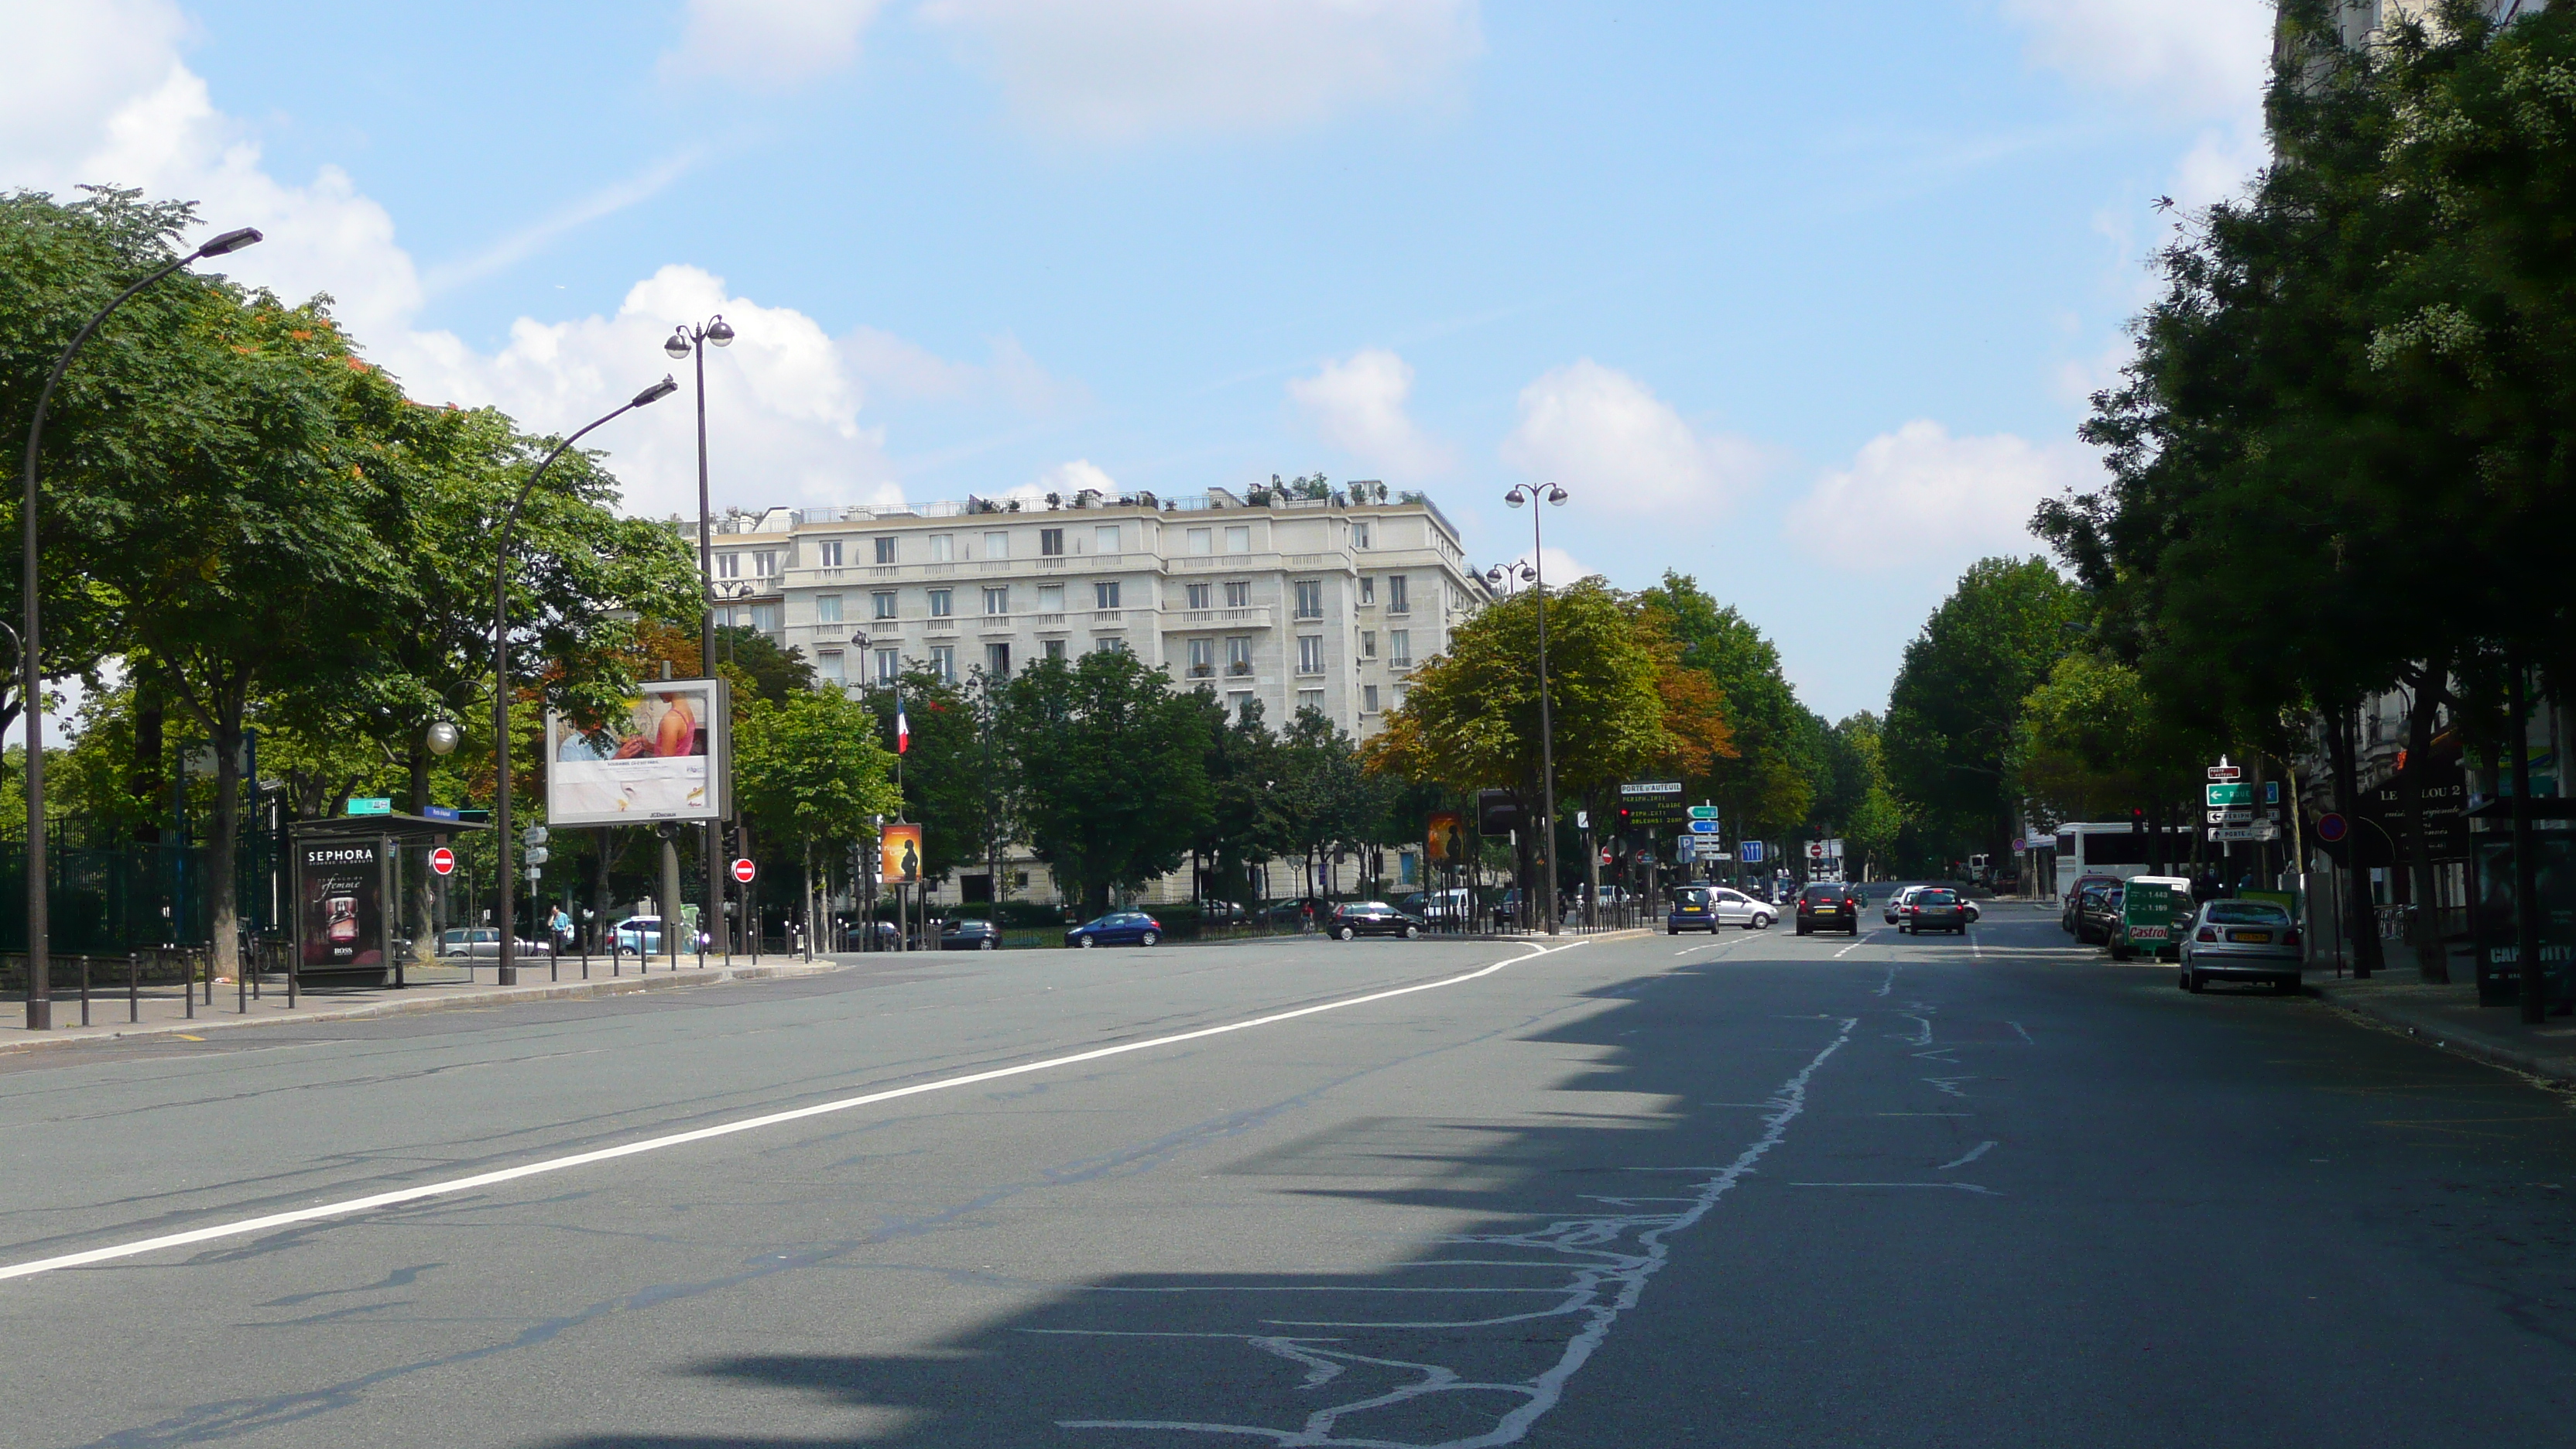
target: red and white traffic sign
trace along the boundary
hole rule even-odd
[[[429,855],[429,863],[433,872],[441,877],[452,874],[456,867],[456,856],[452,849],[441,846],[433,849]]]
[[[2213,782],[2232,782],[2240,780],[2243,772],[2241,767],[2230,764],[2220,764],[2207,768],[2207,778]]]
[[[755,880],[756,868],[754,862],[747,858],[737,858],[732,862],[731,873],[738,882],[747,884]]]

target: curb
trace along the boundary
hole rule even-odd
[[[87,1035],[42,1037],[0,1044],[0,1055],[107,1042],[136,1040],[285,1025],[355,1020],[425,1011],[503,1006],[535,1002],[597,998],[752,980],[810,976],[845,969],[845,963],[725,968],[699,975],[625,978],[492,989],[472,996],[408,997],[349,1006],[297,1011],[293,1016],[215,1017]]]
[[[2576,1085],[2576,1056],[2535,1051],[2519,1044],[2406,1008],[2403,1004],[2355,997],[2328,984],[2311,982],[2310,989],[2331,1006],[2430,1043],[2437,1048],[2558,1083]]]

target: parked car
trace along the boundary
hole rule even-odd
[[[440,932],[435,950],[436,957],[475,960],[497,960],[499,955],[499,933],[497,928],[451,928]],[[515,944],[516,955],[551,955],[551,943],[518,938]]]
[[[984,919],[961,918],[943,921],[939,935],[939,949],[944,950],[992,950],[1000,948],[1001,930],[995,923]]]
[[[1888,925],[1901,925],[1902,909],[1905,903],[1914,893],[1923,888],[1919,886],[1907,886],[1898,889],[1888,897],[1884,911],[1884,920]]]
[[[2251,979],[2268,981],[2279,991],[2298,992],[2303,964],[2300,932],[2288,909],[2276,901],[2229,899],[2211,901],[2200,908],[2181,946],[2179,985],[2186,991],[2199,992],[2208,979]]]
[[[1401,911],[1384,901],[1345,902],[1335,908],[1329,920],[1327,933],[1347,942],[1361,935],[1386,935],[1415,939],[1423,933],[1426,923],[1418,917]]]
[[[2119,885],[2119,877],[2095,874],[2089,874],[2077,878],[2067,889],[2062,899],[2060,928],[2081,941],[2086,939],[2080,923],[2081,904],[2084,893],[2088,891],[2105,891]]]
[[[1140,911],[1114,911],[1067,929],[1064,940],[1067,947],[1090,948],[1097,946],[1130,944],[1153,946],[1163,938],[1163,928],[1154,917]]]
[[[1910,892],[1898,930],[1919,935],[1932,931],[1953,932],[1964,936],[1972,919],[1966,901],[1957,890],[1945,887],[1921,887]]]
[[[1855,936],[1860,932],[1860,914],[1866,903],[1865,895],[1855,883],[1820,882],[1808,885],[1799,894],[1796,907],[1796,934],[1803,935],[1826,929],[1844,930]]]
[[[2111,931],[2119,919],[2124,895],[2122,884],[2116,880],[2087,887],[2077,898],[2075,936],[2078,942],[2108,944]]]
[[[611,942],[618,951],[650,956],[664,954],[667,948],[663,938],[663,923],[660,917],[636,915],[617,922],[612,928]],[[694,944],[683,935],[676,945],[683,954],[692,953],[710,939],[702,933]]]

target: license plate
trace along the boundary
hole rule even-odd
[[[2273,940],[2272,932],[2266,931],[2231,930],[2226,938],[2233,943],[2268,944]]]
[[[1838,907],[1821,905],[1812,909],[1814,914],[1823,915],[1838,914]]]
[[[1684,906],[1681,911],[1685,914],[1695,914],[1702,913],[1704,908],[1697,906]]]

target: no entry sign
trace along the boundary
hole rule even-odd
[[[429,866],[436,875],[445,876],[452,874],[456,867],[456,857],[454,851],[447,847],[438,847],[429,852]]]
[[[747,858],[738,858],[732,862],[731,872],[737,882],[748,884],[754,880],[756,873],[755,863]]]

